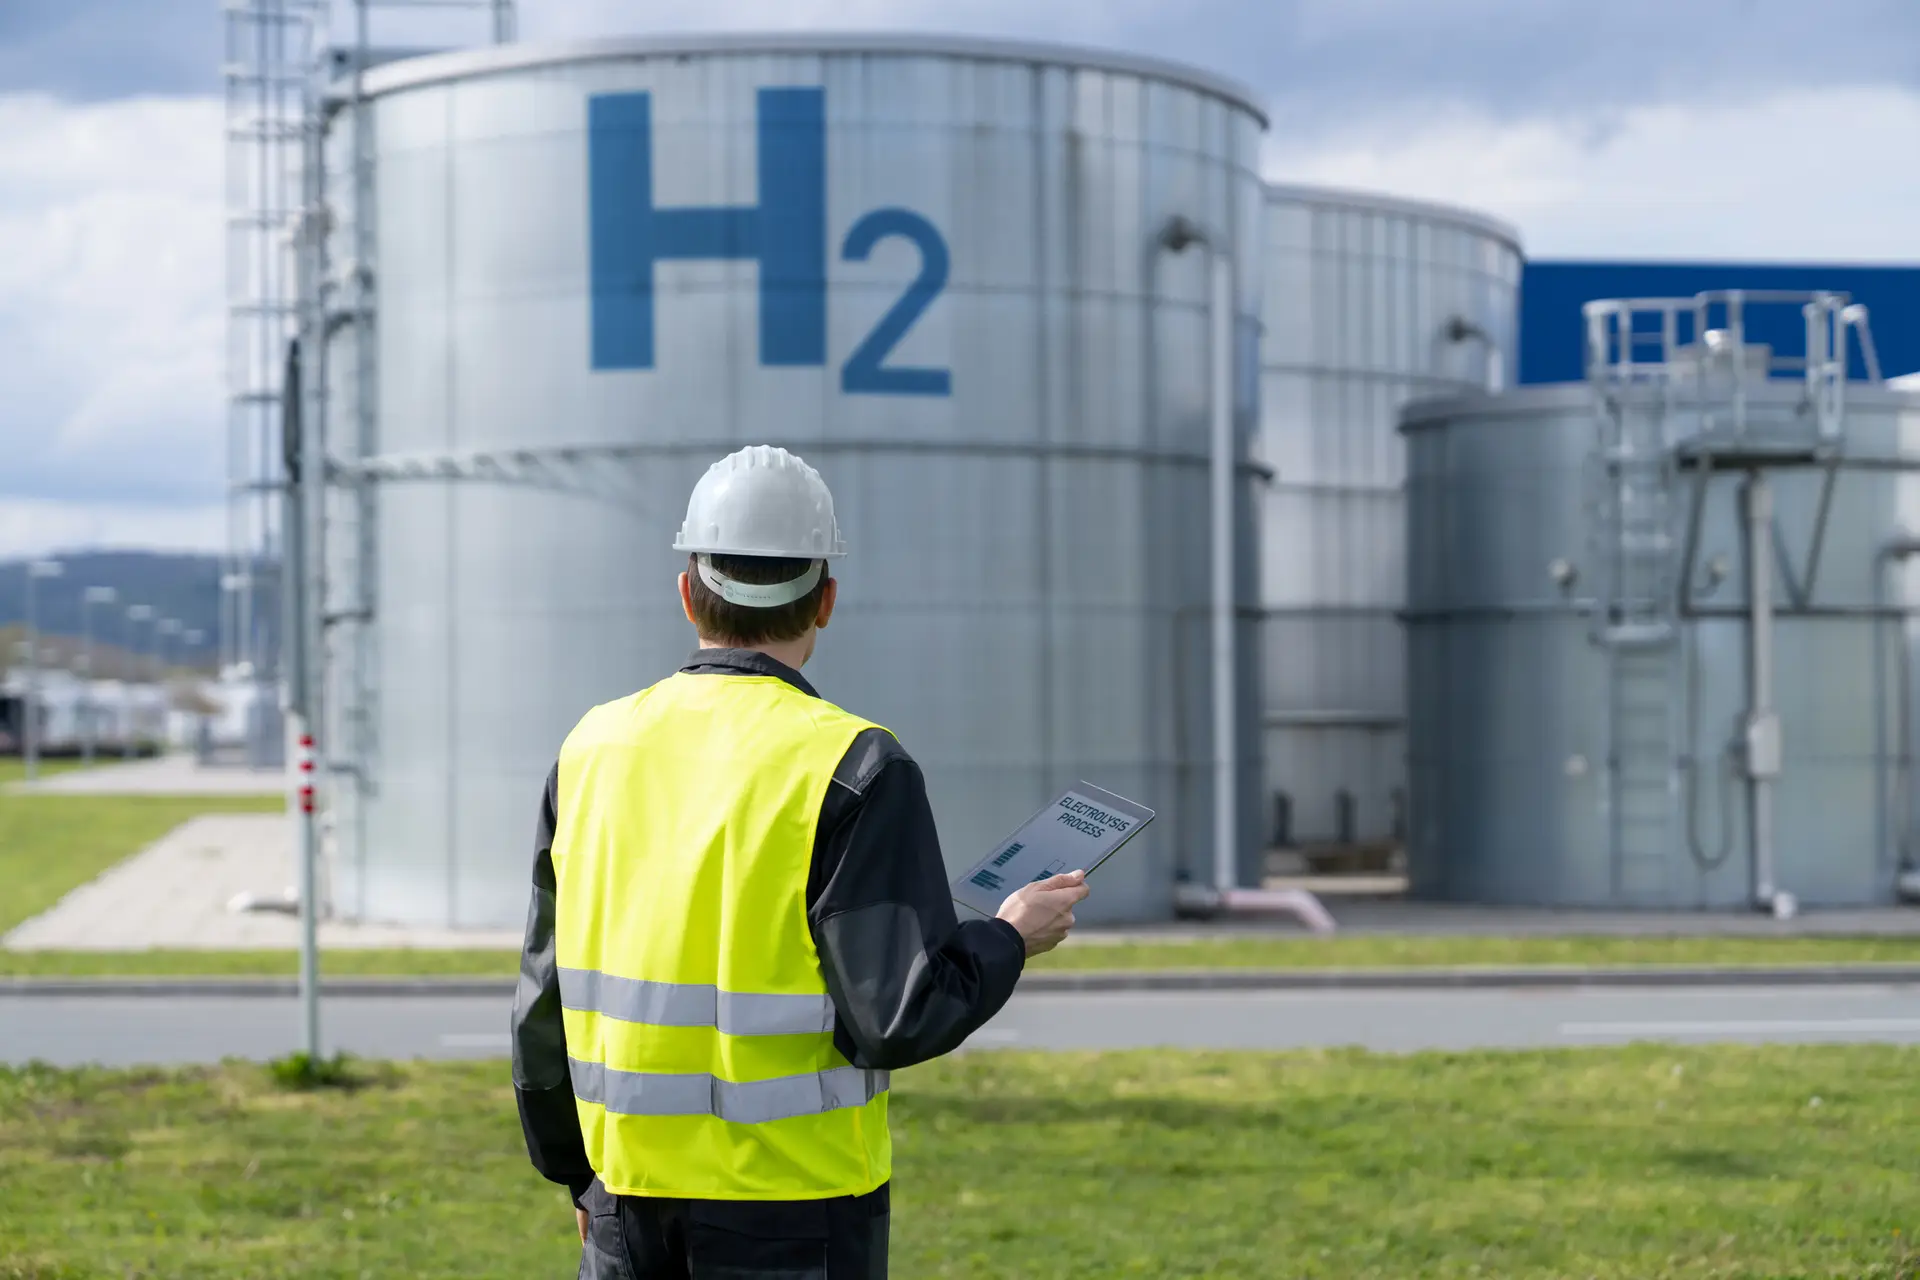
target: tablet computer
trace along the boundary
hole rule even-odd
[[[988,918],[993,917],[1007,897],[1021,885],[1078,869],[1091,873],[1150,822],[1155,815],[1152,809],[1083,782],[1074,785],[1027,821],[951,885],[953,901]]]

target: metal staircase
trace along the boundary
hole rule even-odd
[[[1591,621],[1594,641],[1607,646],[1633,648],[1664,644],[1675,636],[1675,543],[1672,504],[1676,464],[1666,436],[1668,396],[1664,389],[1640,387],[1597,396],[1598,422],[1591,466],[1596,490],[1588,522],[1591,538],[1590,561],[1601,569],[1599,603]]]

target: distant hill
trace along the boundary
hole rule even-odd
[[[197,655],[191,660],[180,660],[169,647],[165,669],[157,667],[153,650],[146,644],[143,632],[140,653],[132,653],[114,644],[95,639],[92,649],[92,672],[101,679],[153,680],[157,674],[176,676],[189,671],[206,675],[214,673],[217,655],[212,653]],[[80,638],[47,633],[42,633],[39,646],[43,668],[77,673],[87,670],[82,657],[86,651]],[[21,624],[0,626],[0,678],[24,664],[25,646],[25,628]]]
[[[159,617],[178,619],[184,631],[201,631],[203,641],[190,651],[177,644],[170,646],[181,665],[212,667],[218,660],[222,558],[214,555],[136,551],[93,551],[53,556],[66,567],[62,576],[36,583],[36,614],[42,631],[49,636],[79,637],[82,632],[82,595],[89,586],[114,589],[117,603],[93,607],[94,639],[116,647],[126,641],[126,606],[140,604],[151,606]],[[25,622],[26,560],[0,561],[0,628]],[[150,624],[140,624],[137,647],[151,653]],[[278,631],[278,616],[262,620],[271,634]]]

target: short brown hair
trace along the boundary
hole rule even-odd
[[[824,570],[808,595],[789,603],[771,607],[747,607],[728,602],[711,589],[699,574],[698,555],[690,556],[687,570],[695,626],[701,639],[741,647],[799,639],[813,625],[830,578]],[[723,576],[747,584],[769,584],[789,582],[804,575],[815,561],[808,559],[713,554],[709,558],[713,570]]]

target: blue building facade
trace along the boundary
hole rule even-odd
[[[1581,305],[1595,298],[1638,297],[1685,297],[1706,291],[1729,289],[1845,292],[1868,308],[1870,327],[1882,371],[1888,377],[1920,370],[1920,266],[1705,263],[1589,262],[1542,260],[1525,264],[1521,294],[1519,382],[1534,383],[1577,381],[1584,376],[1584,328]],[[1803,354],[1805,343],[1800,321],[1788,308],[1758,309],[1748,323],[1748,340],[1771,343],[1780,354]],[[1861,377],[1865,371],[1856,352],[1852,373]]]

